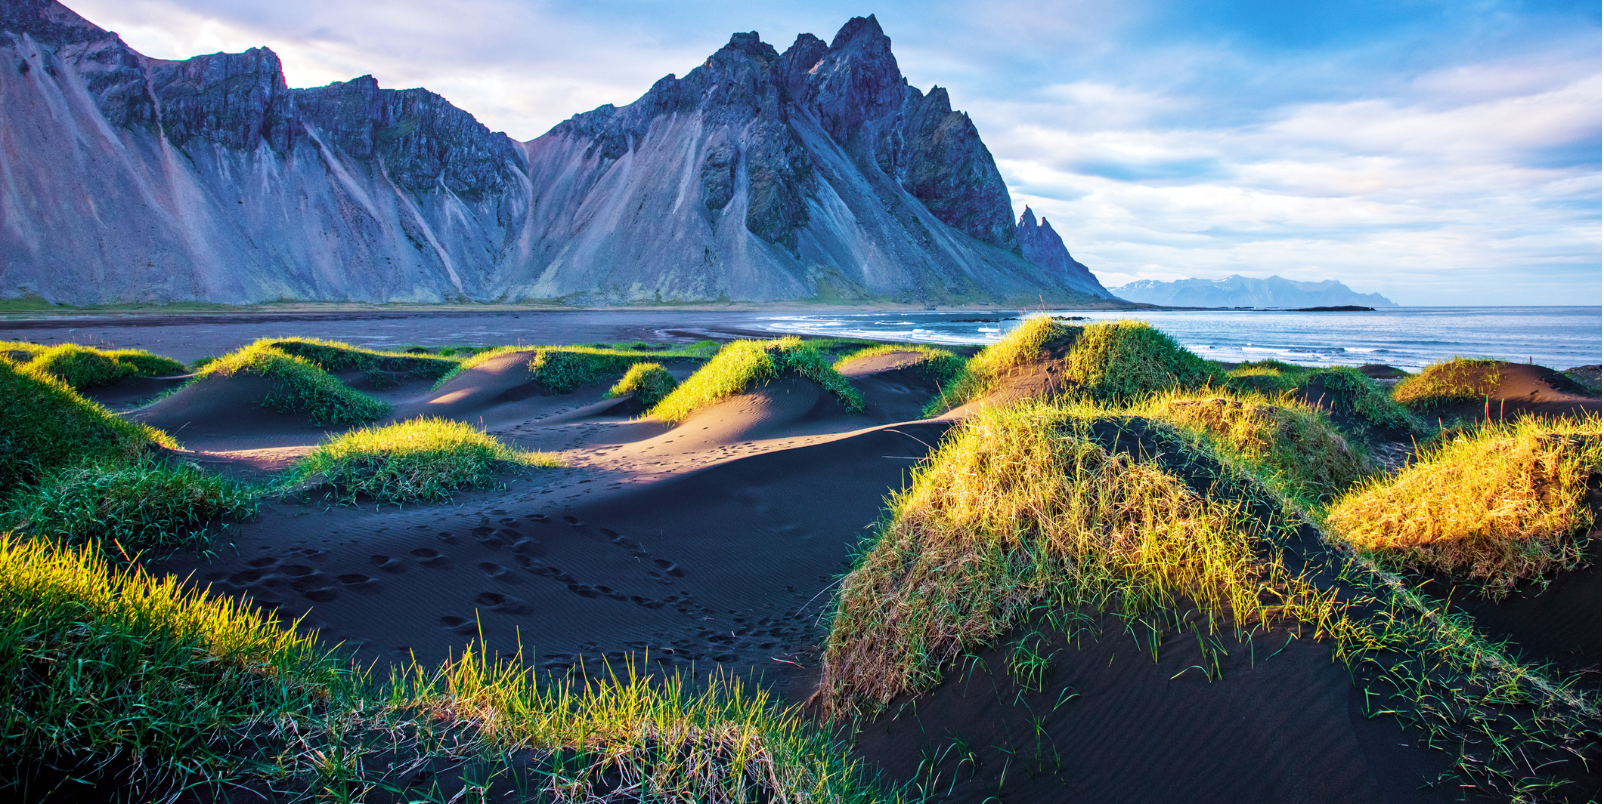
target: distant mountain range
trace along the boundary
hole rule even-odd
[[[1178,307],[1263,307],[1294,308],[1324,306],[1350,306],[1391,307],[1398,306],[1378,293],[1360,294],[1338,281],[1304,282],[1289,280],[1277,276],[1254,278],[1233,275],[1223,279],[1187,279],[1168,282],[1142,279],[1110,290],[1116,297],[1135,302]]]
[[[171,61],[148,58],[53,0],[3,0],[0,10],[0,293],[69,303],[168,302],[548,300],[574,304],[811,300],[841,302],[1118,304],[1043,220],[1013,218],[1009,193],[973,122],[936,86],[927,93],[908,85],[874,16],[850,20],[829,43],[804,33],[782,54],[753,33],[741,33],[684,77],[666,76],[635,103],[578,114],[532,142],[514,142],[427,89],[383,90],[370,75],[313,89],[288,89],[276,54],[264,48]]]

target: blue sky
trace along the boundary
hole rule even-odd
[[[1599,304],[1601,300],[1601,36],[1599,3],[1234,0],[1223,2],[978,2],[810,3],[479,0],[69,0],[68,5],[151,57],[174,58],[267,44],[282,56],[290,85],[307,87],[371,72],[386,87],[427,86],[517,139],[531,139],[578,110],[630,102],[666,73],[685,74],[737,31],[755,30],[781,50],[804,30],[827,39],[852,15],[876,13],[910,82],[948,87],[955,107],[970,112],[1010,186],[1017,213],[1027,204],[1052,221],[1076,256],[1112,287],[1134,279],[1277,275],[1297,279],[1336,279],[1405,304]]]

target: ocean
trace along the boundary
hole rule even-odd
[[[1204,358],[1231,363],[1269,359],[1310,366],[1381,363],[1412,370],[1456,356],[1534,363],[1556,369],[1604,363],[1604,306],[1570,307],[1426,307],[1381,309],[1373,312],[1195,311],[1045,311],[1055,315],[1082,317],[1086,322],[1123,319],[1145,320]],[[988,344],[1012,330],[1026,316],[1043,312],[966,312],[945,312],[775,315],[761,318],[761,326],[771,331],[934,344]]]

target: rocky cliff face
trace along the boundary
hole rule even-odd
[[[1044,217],[1038,222],[1032,210],[1027,206],[1018,223],[1018,238],[1021,243],[1023,255],[1063,283],[1094,295],[1106,297],[1110,295],[1088,268],[1071,257],[1062,239]]]
[[[146,58],[52,0],[11,0],[0,14],[0,296],[32,294],[67,303],[196,300],[241,303],[280,299],[399,301],[560,299],[588,303],[720,300],[1083,301],[1108,295],[1064,250],[1013,225],[1007,189],[969,117],[951,109],[945,89],[923,93],[908,86],[874,17],[853,19],[828,43],[804,33],[782,54],[752,33],[741,34],[684,77],[666,76],[633,104],[579,114],[531,143],[515,143],[427,90],[385,91],[370,76],[312,89],[287,88],[276,55],[263,48],[173,62]]]

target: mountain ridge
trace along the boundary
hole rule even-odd
[[[1335,279],[1312,282],[1289,280],[1276,276],[1257,278],[1232,275],[1223,279],[1186,279],[1167,282],[1156,280],[1139,280],[1110,290],[1115,296],[1134,302],[1181,307],[1273,307],[1292,308],[1322,306],[1348,306],[1396,307],[1395,303],[1378,293],[1360,294]]]
[[[925,94],[905,82],[875,17],[853,18],[828,43],[804,33],[782,55],[754,33],[741,33],[683,78],[666,76],[632,104],[577,114],[532,141],[517,143],[427,89],[383,90],[370,75],[307,90],[287,87],[277,55],[265,48],[172,61],[147,58],[53,0],[19,0],[0,12],[0,55],[18,67],[0,71],[0,148],[19,157],[0,170],[0,193],[10,211],[0,228],[0,296],[32,295],[67,303],[198,301],[244,303],[284,300],[408,302],[541,300],[591,304],[814,301],[939,303],[1036,301],[1117,304],[1090,272],[1063,271],[1069,253],[1028,260],[1006,188],[975,127],[938,86]]]

